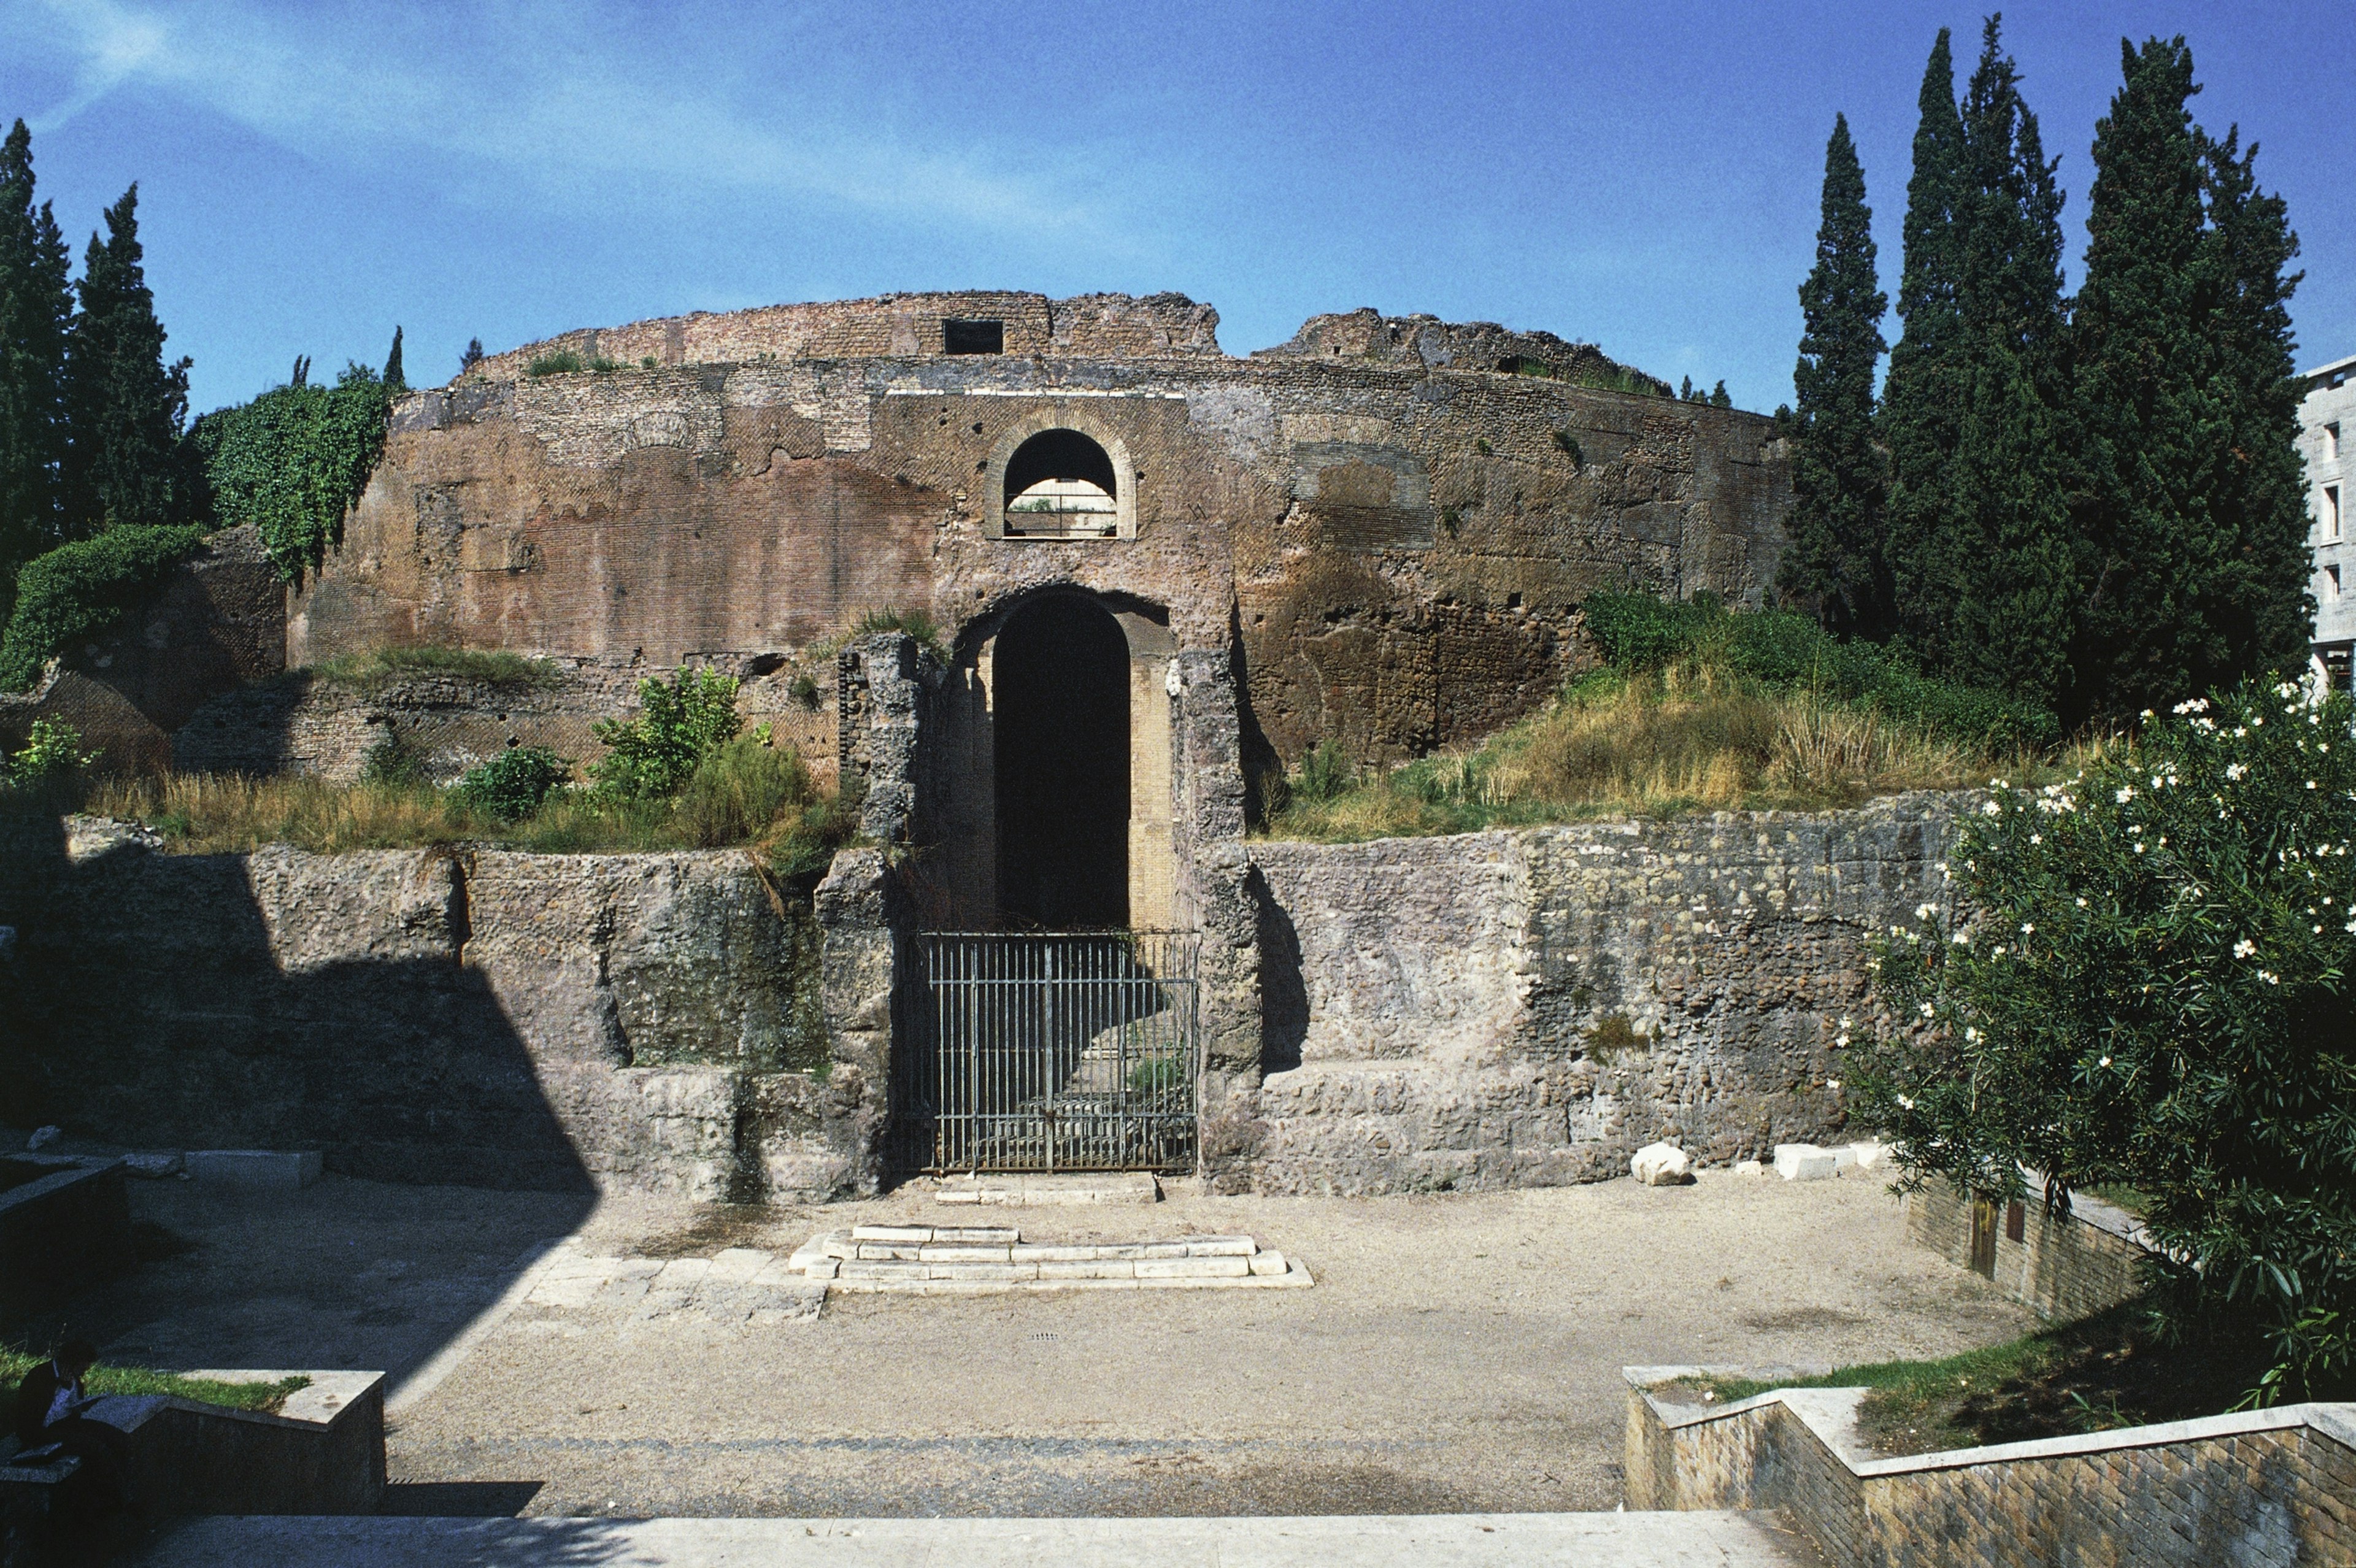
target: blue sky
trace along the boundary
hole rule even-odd
[[[1185,293],[1217,304],[1231,353],[1280,342],[1311,313],[1367,305],[1556,330],[1669,379],[1725,379],[1741,406],[1766,409],[1790,397],[1799,282],[1811,258],[1825,140],[1837,109],[1858,134],[1891,293],[1916,91],[1935,28],[1951,25],[1967,70],[1981,12],[1913,4],[1402,5],[612,5],[587,0],[488,5],[0,4],[0,114],[31,122],[38,180],[79,252],[104,206],[137,178],[150,278],[176,353],[192,354],[198,408],[242,400],[284,378],[294,355],[380,361],[399,322],[412,382],[440,381],[475,335],[494,351],[562,329],[675,313],[929,287]],[[2094,123],[2117,83],[2120,36],[2187,34],[2205,88],[2195,115],[2261,140],[2261,179],[2287,196],[2308,275],[2296,302],[2302,367],[2356,352],[2356,27],[2346,3],[2114,4],[2081,0],[2008,10],[2005,31],[2070,196],[2073,277]]]

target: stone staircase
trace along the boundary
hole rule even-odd
[[[1276,1251],[1263,1249],[1248,1235],[1194,1236],[1164,1241],[1028,1244],[1017,1228],[1001,1226],[867,1225],[820,1233],[791,1255],[787,1267],[838,1291],[950,1294],[1121,1289],[1212,1288],[1300,1288],[1314,1284],[1306,1265]]]

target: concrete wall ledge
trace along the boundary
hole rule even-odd
[[[1678,1381],[1738,1377],[1759,1381],[1801,1371],[1694,1365],[1623,1368],[1630,1392],[1626,1470],[1631,1509],[1783,1509],[1803,1523],[1833,1564],[1870,1568],[1897,1563],[2011,1568],[2086,1560],[2174,1565],[2240,1561],[2293,1563],[2348,1562],[2356,1552],[2356,1515],[2342,1501],[2356,1485],[2356,1403],[2307,1403],[2091,1434],[1886,1458],[1866,1446],[1856,1418],[1868,1389],[1781,1389],[1723,1404],[1670,1403],[1654,1391]]]
[[[128,1433],[133,1489],[145,1509],[155,1514],[374,1514],[381,1504],[387,1472],[384,1444],[385,1374],[371,1371],[307,1371],[308,1385],[289,1394],[279,1413],[240,1411],[172,1396],[118,1396],[102,1401],[91,1414]],[[187,1376],[237,1382],[273,1381],[299,1374],[286,1371],[208,1370]]]

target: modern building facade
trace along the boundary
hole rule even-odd
[[[2347,460],[2347,439],[2356,438],[2356,357],[2351,355],[2307,373],[2300,411],[2300,444],[2308,476],[2314,573],[2311,588],[2318,605],[2312,642],[2315,667],[2337,688],[2350,687],[2351,649],[2356,649],[2356,548],[2351,548],[2350,510],[2356,503],[2356,473]]]

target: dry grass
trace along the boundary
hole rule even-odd
[[[1271,836],[1342,841],[1623,815],[1661,816],[1719,809],[1836,809],[1893,792],[1980,787],[1997,776],[2023,781],[2080,765],[2112,742],[2098,741],[2053,757],[1987,750],[1936,736],[1871,709],[1805,693],[1765,691],[1721,669],[1688,664],[1644,675],[1590,677],[1545,709],[1472,752],[1430,756],[1327,795],[1296,791],[1268,828]]]
[[[97,780],[77,804],[83,812],[145,822],[181,853],[248,852],[273,843],[323,853],[475,842],[551,853],[623,853],[742,846],[755,849],[782,873],[816,869],[848,836],[844,815],[833,799],[810,790],[795,763],[800,789],[747,789],[733,770],[699,775],[679,803],[612,801],[582,790],[559,791],[529,818],[509,823],[470,807],[458,794],[420,785],[372,781],[344,787],[308,778],[194,774]]]

